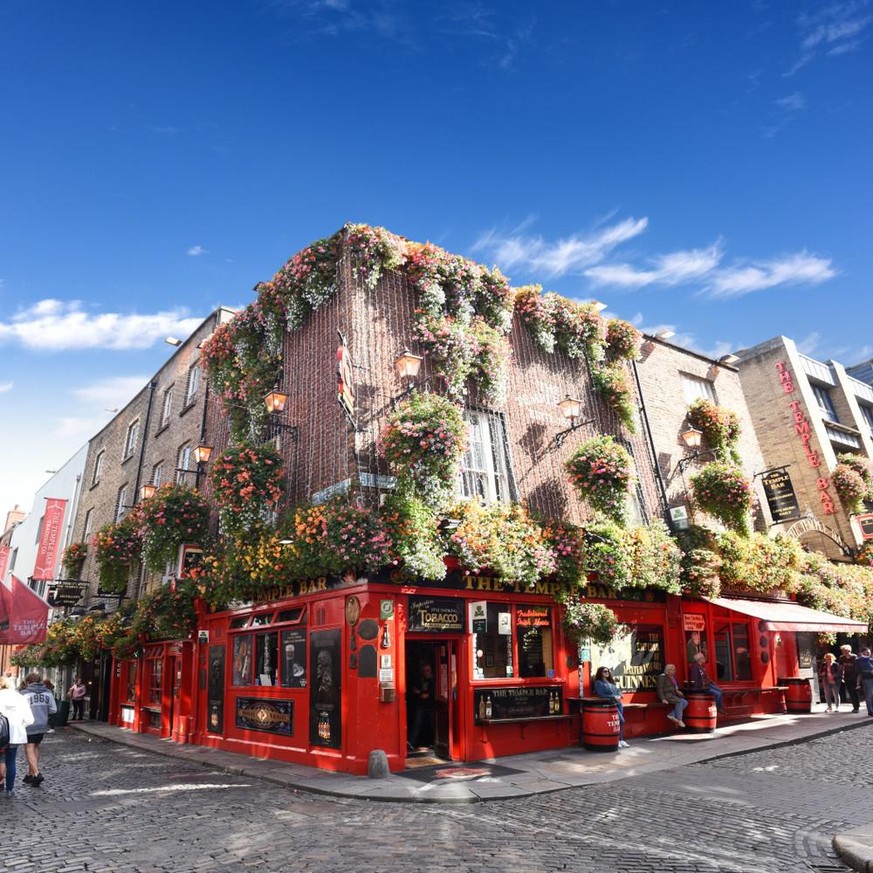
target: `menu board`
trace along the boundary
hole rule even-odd
[[[562,687],[536,687],[524,686],[520,687],[475,689],[474,694],[474,723],[505,719],[544,717],[563,713]]]

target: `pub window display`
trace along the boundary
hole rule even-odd
[[[278,654],[278,635],[276,631],[255,635],[255,685],[272,686],[276,685]]]
[[[735,681],[748,681],[752,680],[749,634],[749,627],[747,622],[732,622],[726,621],[716,626],[714,636],[717,675],[720,680]]]
[[[154,706],[160,706],[162,697],[163,671],[163,662],[159,653],[148,658],[147,663],[147,672],[148,704]]]
[[[546,606],[521,604],[514,606],[503,603],[487,603],[484,628],[475,622],[472,640],[474,679],[545,677],[554,674],[553,630],[552,609]]]
[[[252,638],[250,634],[236,636],[233,640],[233,660],[232,685],[237,686],[247,686],[252,684]]]

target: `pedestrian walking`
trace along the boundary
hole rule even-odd
[[[840,689],[843,674],[841,665],[831,651],[823,655],[823,661],[820,673],[820,679],[824,693],[827,706],[826,712],[839,712],[840,698]]]
[[[871,658],[871,651],[869,647],[861,648],[860,656],[856,660],[857,686],[861,689],[864,696],[868,716],[873,716],[873,658]]]
[[[672,711],[667,714],[667,718],[680,728],[684,728],[685,724],[682,717],[688,702],[679,688],[678,680],[676,674],[676,668],[674,664],[666,664],[663,674],[659,675],[657,679],[657,692],[659,700],[672,705]]]
[[[40,768],[40,747],[44,736],[48,729],[49,716],[57,712],[57,705],[53,694],[48,691],[39,673],[31,672],[25,678],[26,684],[23,693],[30,707],[34,720],[27,728],[27,743],[25,747],[25,755],[28,766],[28,774],[22,780],[32,787],[37,787],[45,780]]]
[[[623,728],[625,719],[623,711],[622,694],[621,690],[614,682],[610,669],[601,666],[595,673],[594,692],[596,696],[613,700],[617,707],[619,723],[619,740],[618,744],[621,749],[630,746],[624,739]]]
[[[67,694],[72,703],[73,713],[71,720],[83,720],[84,703],[87,692],[87,686],[81,681],[80,677],[75,676],[72,685]]]
[[[26,727],[32,723],[33,717],[31,709],[23,695],[16,690],[14,681],[11,677],[3,676],[0,680],[0,712],[8,721],[9,736],[4,747],[0,740],[0,776],[5,782],[5,797],[10,798],[14,796],[14,787],[17,771],[17,755],[19,747],[27,742]]]
[[[840,646],[840,654],[838,661],[842,668],[843,672],[843,680],[849,698],[852,704],[853,712],[859,712],[860,704],[858,691],[857,672],[856,668],[857,656],[853,654],[851,646],[847,644]]]

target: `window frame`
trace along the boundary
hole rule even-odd
[[[136,450],[138,444],[140,423],[139,418],[135,418],[128,426],[126,433],[123,456],[123,462],[132,457]]]
[[[199,389],[201,378],[201,368],[199,361],[191,365],[188,372],[188,377],[186,386],[185,403],[186,408],[193,403]]]
[[[116,524],[122,521],[126,515],[129,509],[128,494],[130,488],[129,483],[125,483],[118,489],[115,516],[115,522]]]
[[[496,624],[493,630],[489,629],[485,635],[470,631],[470,680],[472,684],[480,683],[538,681],[554,678],[556,661],[557,617],[556,607],[547,603],[537,603],[533,601],[513,602],[490,600],[485,602],[489,625],[493,616]],[[541,615],[544,611],[548,622],[538,626],[547,630],[547,635],[540,631],[540,652],[542,656],[542,672],[533,672],[528,668],[523,672],[523,654],[524,648],[519,630],[528,626],[519,622],[519,610],[529,610]],[[510,634],[499,634],[499,613],[510,613]],[[505,638],[505,652],[500,651],[500,638]],[[488,670],[499,671],[489,675]],[[505,671],[511,666],[512,674]],[[498,665],[498,655],[503,656]],[[492,663],[488,663],[488,658],[493,658]]]
[[[831,422],[840,423],[830,390],[827,386],[824,386],[814,382],[809,382],[810,386],[816,401],[816,405],[819,412],[822,417]]]
[[[714,669],[716,674],[715,681],[726,682],[751,682],[753,678],[751,662],[751,651],[752,629],[749,621],[731,617],[732,618],[716,618],[713,622],[713,628],[711,636]],[[746,656],[744,660],[738,660],[741,646]],[[744,640],[737,640],[737,632],[741,628],[740,638],[744,635]],[[720,674],[718,669],[719,663],[725,667]],[[742,677],[740,673],[748,673]],[[722,640],[726,640],[727,646]]]
[[[714,383],[712,380],[689,373],[680,371],[680,377],[684,396],[687,404],[689,405],[699,399],[704,399],[716,404],[717,400]]]
[[[181,445],[177,452],[177,457],[174,481],[178,484],[185,484],[185,474],[194,470],[190,465],[193,455],[193,449],[190,441]]]
[[[101,449],[96,455],[92,474],[92,486],[96,486],[101,481],[102,471],[105,455],[105,449]]]
[[[160,430],[169,424],[172,411],[172,403],[173,399],[174,385],[170,385],[163,393],[161,414],[159,428]]]
[[[475,407],[467,407],[464,411],[464,417],[469,427],[468,447],[461,459],[456,491],[461,499],[477,499],[485,505],[510,502],[516,498],[516,489],[507,436],[505,416],[501,413]],[[481,464],[475,456],[477,449],[481,452]],[[481,440],[476,438],[478,432],[482,434]]]

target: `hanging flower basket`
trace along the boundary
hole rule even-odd
[[[265,522],[269,513],[276,510],[284,494],[284,474],[282,468],[281,455],[270,445],[252,446],[243,444],[227,448],[212,465],[211,480],[223,530],[231,534],[241,534],[252,530]]]
[[[740,468],[727,464],[716,462],[707,465],[698,473],[690,478],[695,501],[699,508],[720,521],[729,528],[746,536],[749,531],[749,516],[755,501],[751,483]]]
[[[197,491],[179,484],[167,483],[159,487],[153,496],[141,502],[138,509],[143,546],[142,551],[144,563],[152,571],[162,571],[167,564],[175,561],[178,556],[179,548],[183,543],[202,543],[208,534],[209,526],[209,506]]]
[[[455,486],[460,460],[466,448],[467,426],[460,408],[447,399],[433,394],[416,392],[399,404],[389,416],[388,421],[379,438],[379,448],[391,471],[399,479],[399,485],[411,487],[414,494],[435,506],[443,505]]]
[[[623,524],[626,517],[626,503],[629,489],[633,479],[631,457],[627,450],[608,435],[601,435],[585,442],[578,447],[566,463],[566,469],[581,498],[587,502],[592,508],[618,523]]]
[[[107,524],[97,531],[92,540],[96,559],[101,589],[106,593],[123,593],[126,588],[132,563],[141,555],[142,541],[136,512],[131,512],[126,518],[119,522]]]
[[[691,426],[701,431],[707,444],[719,461],[736,461],[736,447],[741,431],[739,419],[735,412],[725,407],[718,406],[707,399],[701,398],[694,401],[688,408],[687,418]]]
[[[853,464],[842,462],[836,465],[831,474],[831,481],[848,515],[856,515],[864,512],[864,501],[870,498],[870,488],[863,476]]]
[[[595,603],[570,595],[563,601],[562,623],[568,637],[577,644],[587,641],[595,645],[602,646],[608,645],[618,634],[622,626],[614,612],[603,604]]]
[[[86,542],[77,542],[70,545],[64,550],[62,561],[63,570],[68,579],[78,579],[81,573],[88,550],[88,546]]]

